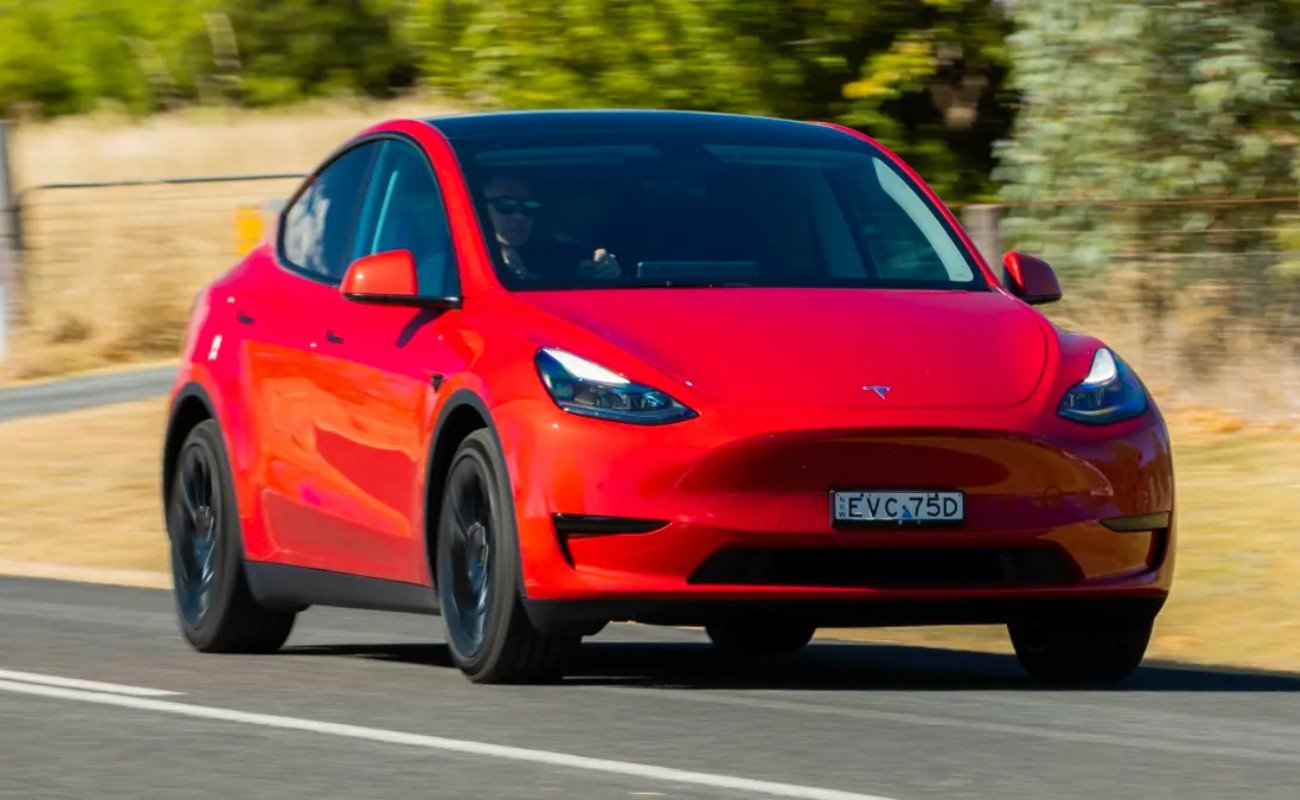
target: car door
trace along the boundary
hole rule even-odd
[[[277,243],[276,264],[261,283],[265,292],[260,308],[246,312],[248,330],[258,332],[245,341],[245,354],[250,390],[247,407],[259,441],[260,458],[255,473],[254,526],[260,526],[263,537],[250,536],[249,558],[324,569],[339,569],[342,565],[330,557],[325,543],[333,537],[337,512],[330,503],[339,479],[323,468],[316,444],[318,405],[322,402],[320,361],[316,351],[325,344],[325,311],[338,297],[338,286],[355,250],[357,222],[382,141],[372,141],[350,148],[326,163],[291,201],[284,214]]]
[[[318,345],[313,351],[316,398],[311,410],[315,459],[324,477],[322,504],[332,517],[318,529],[316,545],[321,558],[351,573],[404,582],[427,583],[429,579],[424,545],[422,481],[437,389],[442,377],[462,370],[468,359],[458,335],[459,311],[352,302],[335,292],[313,309]],[[442,297],[459,295],[459,281],[443,202],[435,175],[424,152],[405,138],[384,140],[360,214],[352,258],[395,250],[409,250],[415,258],[420,295]]]

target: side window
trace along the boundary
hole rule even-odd
[[[438,185],[425,156],[414,145],[398,140],[386,140],[383,146],[365,201],[353,257],[405,248],[413,254],[417,266],[418,288],[421,295],[445,297],[459,294],[459,283],[447,219]]]
[[[371,142],[352,149],[335,160],[321,172],[286,211],[282,236],[282,254],[285,260],[298,269],[330,281],[340,282],[351,261],[357,216],[365,188],[370,165],[379,150],[380,142]]]

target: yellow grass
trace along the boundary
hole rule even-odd
[[[1180,523],[1180,545],[1174,595],[1159,620],[1150,653],[1151,657],[1300,671],[1300,432],[1247,425],[1235,417],[1216,412],[1184,412],[1173,415]],[[162,401],[152,400],[61,415],[0,423],[0,570],[51,571],[31,564],[151,572],[160,577],[168,566],[160,506],[158,467],[164,412]],[[833,636],[954,647],[1006,650],[1005,633],[997,627],[835,631]],[[120,573],[100,573],[106,582],[149,582],[122,580]],[[70,577],[94,575],[64,571]]]
[[[161,571],[168,569],[166,541],[163,528],[159,484],[159,458],[166,405],[159,399],[64,414],[12,421],[0,425],[0,561],[52,563],[83,567]]]
[[[13,169],[20,189],[47,183],[296,171],[311,168],[349,136],[378,121],[393,117],[419,117],[448,112],[448,104],[432,96],[387,102],[330,100],[271,110],[248,110],[232,108],[198,108],[137,119],[113,115],[67,117],[48,122],[20,124],[14,135]]]
[[[24,266],[25,317],[17,332],[13,357],[0,367],[0,381],[61,374],[109,364],[170,357],[176,353],[190,301],[197,290],[230,267],[236,260],[235,214],[240,206],[258,208],[293,191],[297,179],[200,185],[128,187],[26,192],[23,196],[26,255]],[[308,172],[347,137],[384,118],[446,113],[447,105],[433,98],[380,103],[332,101],[277,111],[201,109],[140,119],[105,116],[78,117],[18,126],[13,139],[13,167],[20,190],[53,183],[222,175]]]

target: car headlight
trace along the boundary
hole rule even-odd
[[[661,390],[633,382],[604,367],[560,349],[541,348],[535,358],[540,378],[550,395],[560,408],[572,413],[609,420],[639,424],[664,424],[692,418],[697,414]]]
[[[1103,347],[1095,352],[1088,376],[1067,391],[1058,408],[1059,416],[1078,422],[1097,425],[1117,422],[1137,417],[1145,412],[1148,404],[1146,391],[1131,369],[1108,349]]]

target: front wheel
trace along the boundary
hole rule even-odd
[[[1016,656],[1028,673],[1042,680],[1060,683],[1096,683],[1121,681],[1136,669],[1143,658],[1152,630],[1154,619],[1149,614],[1132,617],[1091,617],[1023,620],[1010,623],[1008,628]]]
[[[770,655],[790,653],[800,650],[808,644],[815,632],[815,626],[798,620],[766,619],[762,620],[727,621],[708,624],[705,629],[712,643],[721,651],[739,654]]]
[[[525,613],[520,598],[521,575],[514,522],[507,500],[505,473],[489,431],[478,430],[466,437],[453,457],[443,493],[436,552],[437,587],[448,647],[453,661],[473,681],[480,683],[537,683],[559,680],[580,641],[580,635],[570,631],[544,633],[535,628]]]

